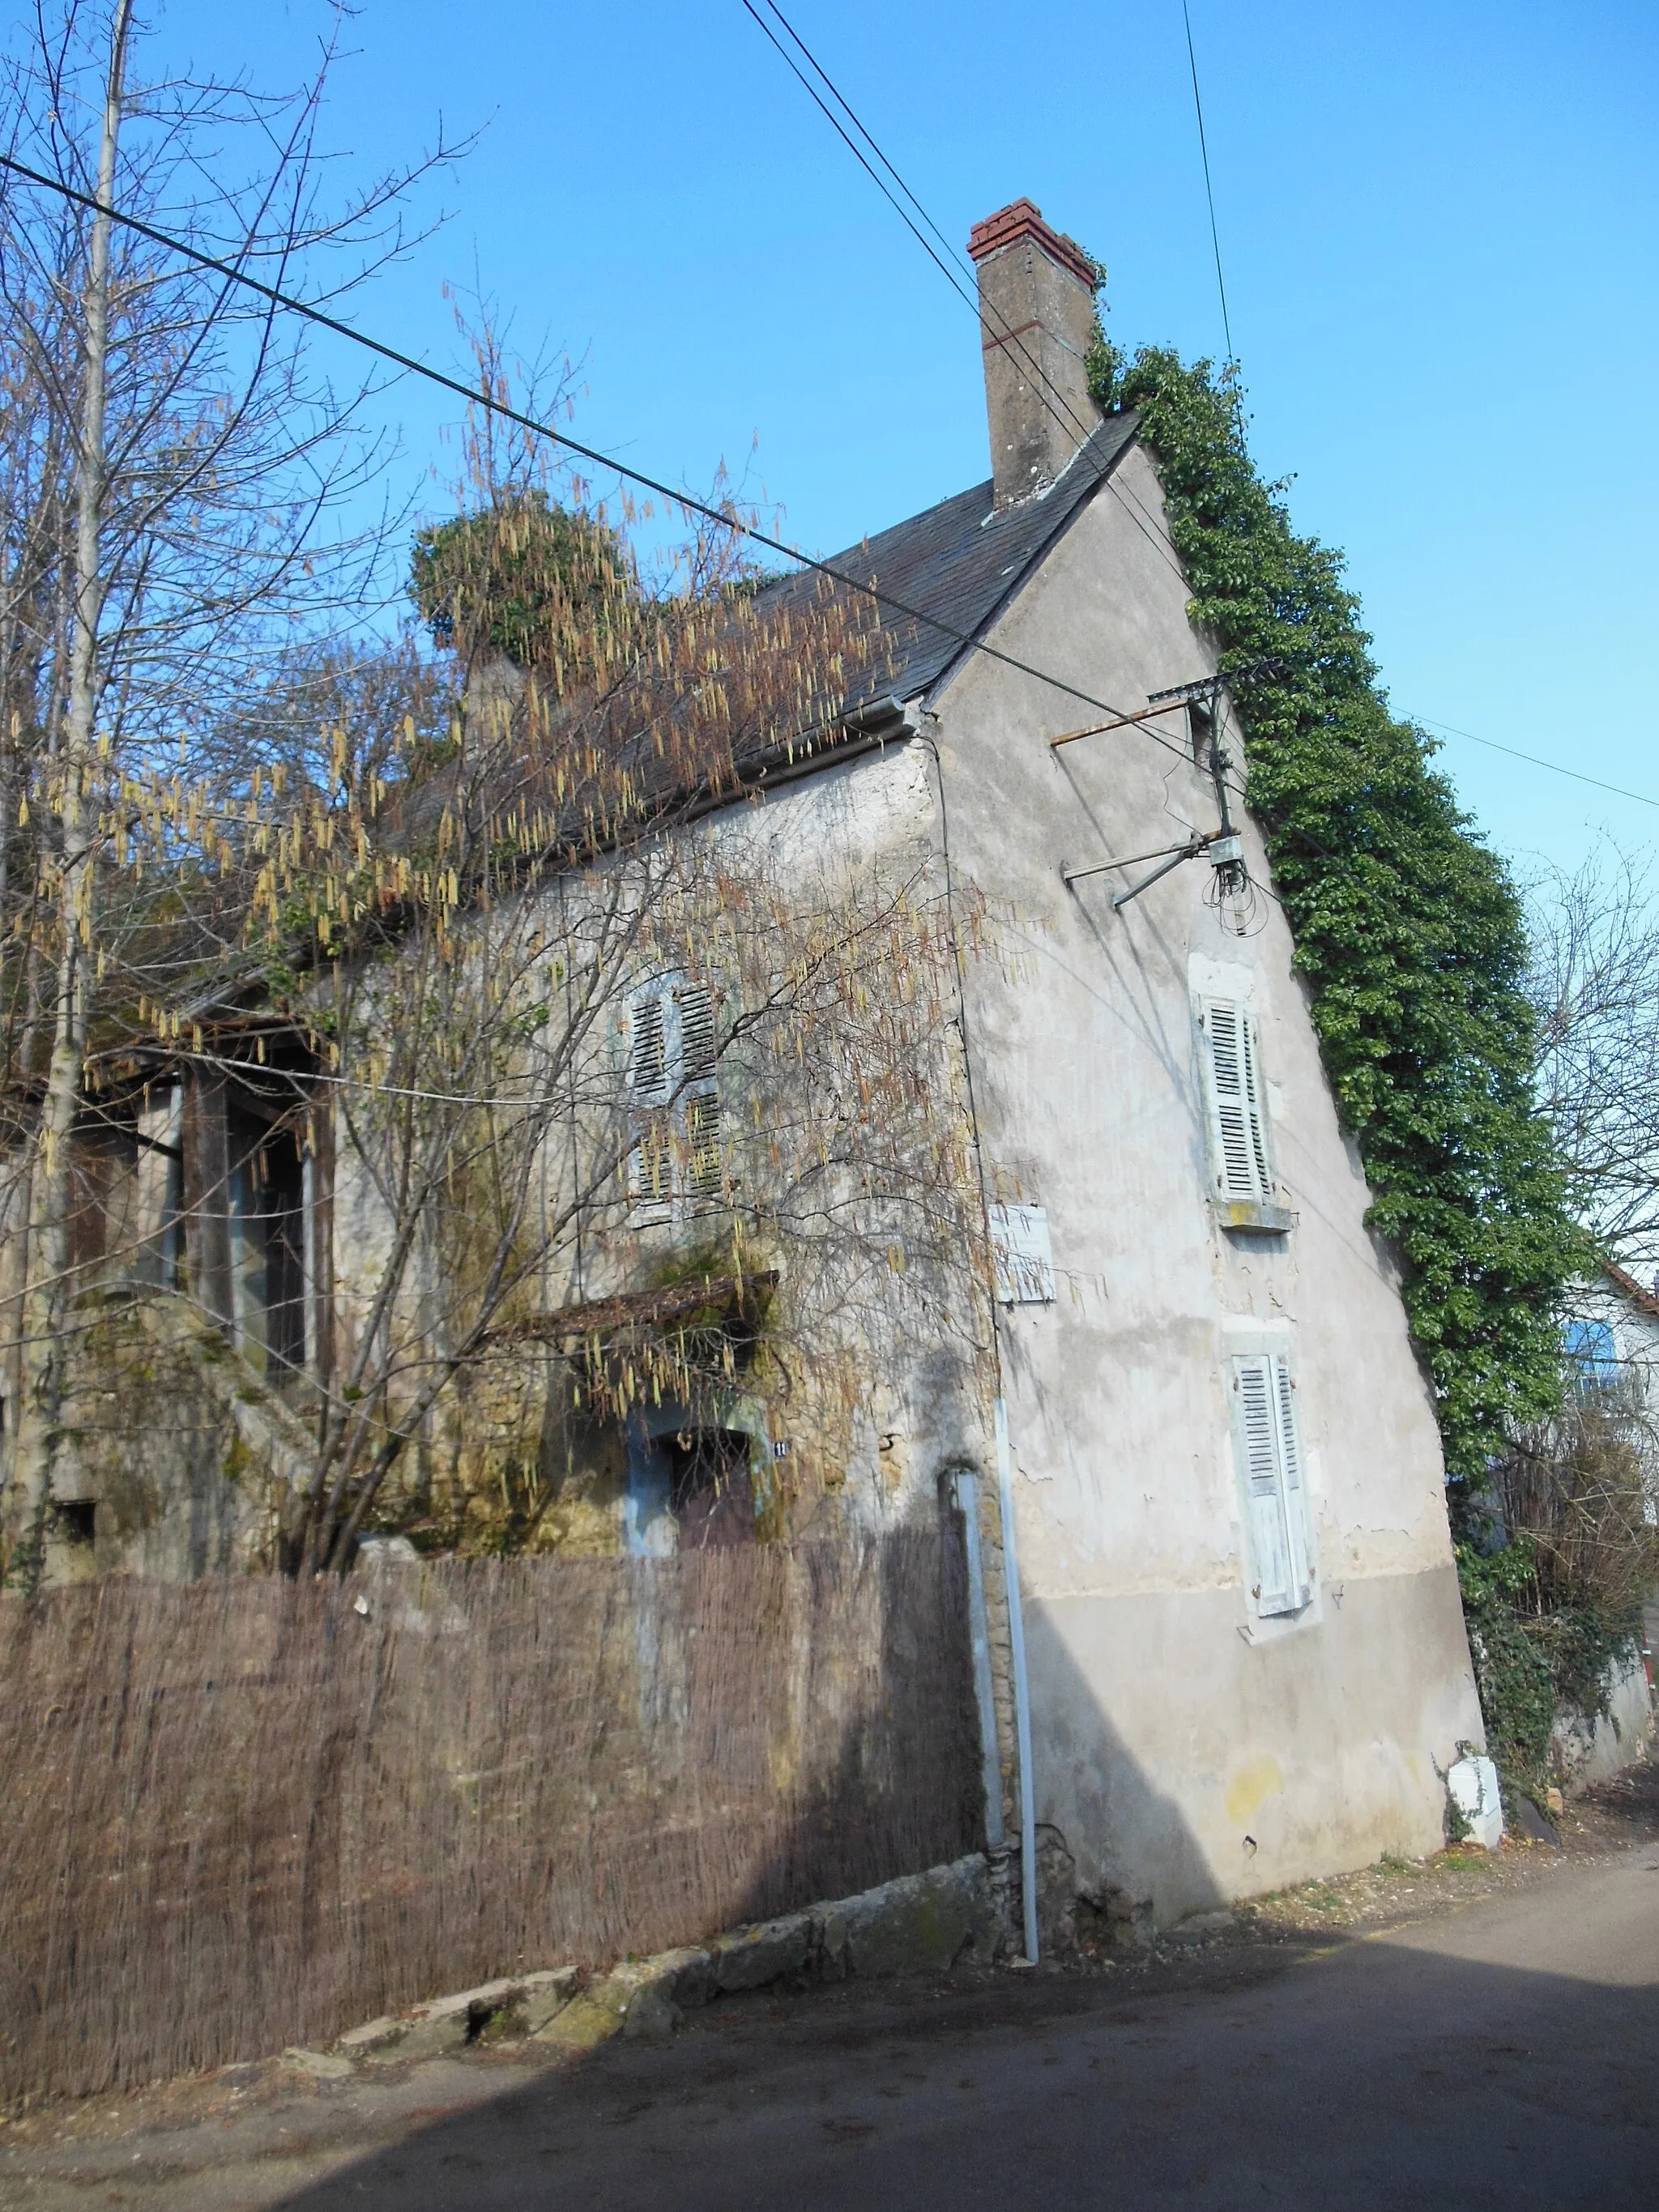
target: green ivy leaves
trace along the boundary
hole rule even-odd
[[[1248,455],[1236,386],[1164,349],[1142,349],[1127,367],[1102,336],[1091,358],[1099,403],[1134,407],[1159,470],[1174,539],[1191,586],[1193,619],[1218,641],[1224,672],[1273,661],[1273,673],[1235,686],[1245,729],[1251,805],[1262,826],[1341,1115],[1358,1142],[1374,1200],[1370,1219],[1404,1261],[1403,1293],[1413,1334],[1434,1389],[1449,1474],[1478,1483],[1509,1422],[1540,1419],[1559,1401],[1557,1302],[1567,1279],[1587,1263],[1549,1126],[1534,1103],[1534,1020],[1522,989],[1527,950],[1519,902],[1504,866],[1462,816],[1424,732],[1389,714],[1340,554],[1292,531],[1280,488],[1261,481]]]

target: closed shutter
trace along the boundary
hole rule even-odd
[[[1248,1508],[1253,1594],[1259,1613],[1270,1616],[1299,1610],[1309,1596],[1300,1443],[1290,1364],[1283,1355],[1259,1354],[1237,1357],[1232,1363],[1237,1427]]]
[[[714,994],[707,986],[671,975],[659,977],[632,994],[629,1000],[628,1089],[633,1126],[626,1164],[628,1196],[642,1214],[659,1214],[679,1201],[720,1200],[726,1193],[718,1080],[718,1034]]]
[[[720,1200],[724,1194],[720,1110],[717,1083],[718,1038],[714,996],[707,985],[683,981],[676,993],[678,1022],[678,1084],[684,1135],[684,1185],[686,1196],[700,1200]]]
[[[687,1178],[690,1194],[698,1198],[720,1199],[725,1191],[720,1140],[720,1113],[718,1096],[712,1089],[690,1097],[686,1104]]]
[[[630,1200],[637,1206],[655,1208],[665,1206],[672,1195],[672,1147],[665,1116],[652,1115],[639,1127],[627,1158],[628,1192]]]
[[[684,984],[677,994],[680,1018],[680,1050],[683,1081],[690,1085],[714,1078],[718,1057],[714,995],[705,985]]]
[[[626,1158],[626,1186],[630,1204],[643,1215],[659,1216],[672,1199],[672,1154],[667,1105],[672,1091],[668,994],[666,983],[658,980],[630,994],[628,1002],[628,1046],[627,1081],[633,1135]]]
[[[1201,1010],[1204,1070],[1209,1117],[1212,1173],[1216,1188],[1224,1198],[1265,1202],[1273,1196],[1273,1180],[1261,1070],[1259,1036],[1249,1010],[1233,1000],[1207,1000]]]
[[[637,1106],[662,1106],[670,1097],[670,1067],[668,1047],[666,992],[660,984],[653,984],[632,994],[629,1002],[629,1086],[632,1101]]]
[[[1251,1152],[1251,1163],[1258,1186],[1258,1194],[1265,1200],[1272,1196],[1274,1182],[1270,1160],[1264,1088],[1261,1079],[1259,1036],[1254,1018],[1246,1008],[1238,1010],[1243,1095]]]

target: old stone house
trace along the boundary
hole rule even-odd
[[[1131,412],[1101,420],[1085,380],[1095,272],[1024,200],[975,228],[993,475],[830,564],[878,587],[890,642],[878,686],[845,701],[816,750],[766,774],[697,834],[805,854],[849,880],[885,861],[975,890],[1003,921],[995,956],[963,960],[950,1045],[997,1279],[974,1347],[866,1339],[861,1388],[834,1437],[835,1486],[778,1480],[818,1449],[810,1415],[738,1383],[714,1418],[665,1400],[575,1443],[565,1432],[547,1530],[570,1542],[652,1551],[936,1512],[942,1487],[968,1514],[991,1836],[1022,1838],[1061,1895],[1169,1922],[1237,1897],[1441,1841],[1444,1769],[1481,1729],[1450,1549],[1437,1423],[1354,1146],[1340,1126],[1256,828],[1212,644],[1194,629],[1153,465]],[[283,1037],[274,1024],[260,1060],[148,1087],[88,1210],[131,1207],[154,1279],[181,1286],[189,1328],[155,1322],[137,1383],[106,1382],[110,1421],[61,1477],[60,1557],[191,1571],[254,1557],[270,1515],[249,1467],[281,1471],[305,1449],[284,1375],[325,1383],[373,1219],[320,1092],[307,1141],[271,1127]],[[625,1204],[552,1300],[636,1323],[672,1311],[660,1256],[720,1209],[748,1103],[707,981],[670,971],[641,976],[625,1010],[623,1109],[635,1121]],[[676,1117],[678,1167],[650,1153],[664,1112]],[[787,1297],[793,1256],[786,1241],[765,1256]],[[829,1293],[796,1326],[833,1325]]]

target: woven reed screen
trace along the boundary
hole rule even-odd
[[[178,1587],[119,1579],[0,1606],[0,2098],[86,2093],[319,2042],[381,2012],[516,1970],[647,1952],[954,1857],[980,1841],[980,1799],[958,1546],[929,1529],[850,1544],[718,1549],[672,1559],[436,1563],[408,1582],[227,1579]]]

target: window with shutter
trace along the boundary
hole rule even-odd
[[[715,996],[708,986],[672,975],[657,978],[631,994],[628,1004],[627,1081],[633,1128],[626,1164],[628,1194],[641,1219],[656,1218],[686,1204],[720,1200],[726,1192],[718,1079],[719,1047]]]
[[[629,1003],[630,1042],[629,1085],[634,1103],[644,1106],[665,1104],[669,1096],[669,1066],[665,994],[660,987],[652,986],[634,994]]]
[[[713,1090],[690,1097],[686,1103],[687,1178],[690,1194],[697,1198],[719,1199],[723,1195],[724,1182],[720,1141],[719,1098]]]
[[[1290,1212],[1277,1203],[1259,1033],[1249,1007],[1233,1000],[1206,998],[1199,1008],[1203,1081],[1208,1121],[1212,1188],[1221,1219],[1225,1226],[1282,1231],[1292,1225]]]
[[[1293,1383],[1285,1355],[1263,1353],[1236,1357],[1231,1363],[1236,1431],[1247,1504],[1253,1597],[1259,1614],[1274,1615],[1297,1612],[1306,1604],[1310,1594],[1301,1458]]]

